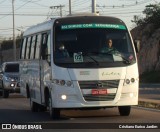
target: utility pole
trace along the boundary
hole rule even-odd
[[[57,6],[52,6],[49,8],[54,9],[58,9],[59,7],[60,11],[60,15],[62,18],[62,9],[64,6],[65,5],[61,5]]]
[[[14,61],[16,61],[16,45],[15,32],[15,26],[14,13],[14,1],[16,0],[12,0],[12,5],[13,19],[13,51]]]
[[[0,39],[0,66],[2,63],[3,59],[2,56],[3,58],[2,53],[2,44]]]
[[[69,15],[73,14],[71,12],[71,0],[69,0]]]
[[[96,13],[96,0],[92,0],[92,13]]]

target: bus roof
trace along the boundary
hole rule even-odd
[[[120,24],[125,25],[125,23],[121,20],[118,18],[106,16],[101,16],[95,15],[91,14],[93,15],[87,15],[83,14],[81,15],[76,15],[78,16],[73,15],[64,17],[56,18],[50,20],[46,22],[41,23],[33,26],[29,28],[24,32],[23,36],[31,35],[32,34],[45,31],[50,30],[52,29],[53,25],[56,20],[63,23],[67,23],[70,22],[71,24],[74,23],[78,23],[82,22],[83,24],[83,19],[86,23],[88,21],[89,24],[91,21],[96,22],[96,21],[99,22],[105,22],[109,24]],[[86,19],[87,18],[89,19]],[[99,19],[96,19],[97,18]]]
[[[52,19],[50,20],[45,22],[32,26],[26,30],[23,34],[23,36],[25,36],[40,32],[44,31],[51,30],[51,29],[53,26],[54,20],[56,19]]]

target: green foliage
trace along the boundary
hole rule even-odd
[[[136,23],[137,26],[148,24],[154,24],[155,28],[159,28],[160,26],[160,19],[159,21],[160,17],[160,3],[156,4],[153,4],[147,5],[144,11],[143,10],[143,14],[147,15],[144,17],[146,18],[142,18],[138,16],[134,16],[134,20],[131,21],[135,23]]]
[[[143,83],[160,83],[160,71],[149,71],[151,72],[146,72],[141,75],[140,78],[140,82]]]
[[[4,40],[1,45],[2,50],[14,49],[13,48],[13,40]],[[17,36],[16,43],[16,47],[19,48],[20,47],[21,39],[18,37]]]

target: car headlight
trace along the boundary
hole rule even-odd
[[[4,76],[6,77],[4,77],[6,81],[15,81],[15,79],[10,77]]]

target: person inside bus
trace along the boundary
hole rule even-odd
[[[119,51],[117,49],[113,47],[113,44],[112,39],[108,39],[108,40],[105,45],[101,50],[102,53],[113,53],[111,54],[116,53]]]
[[[66,50],[64,44],[60,44],[58,48],[57,48],[55,53],[56,55],[55,54],[56,58],[68,58],[69,56],[69,52],[68,54],[67,48]]]

